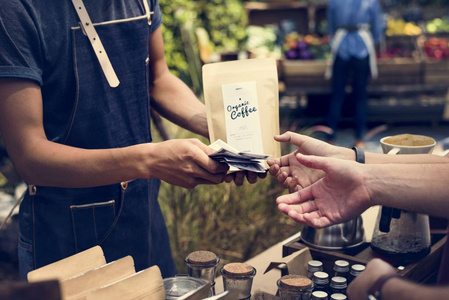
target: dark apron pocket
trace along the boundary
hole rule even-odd
[[[76,253],[90,248],[98,244],[99,241],[105,239],[105,235],[110,233],[110,229],[114,222],[115,216],[115,199],[107,202],[95,203],[83,205],[73,205],[70,207],[75,241]]]
[[[20,237],[19,235],[18,248],[18,252],[19,268],[20,278],[23,280],[27,280],[27,273],[35,269],[33,254],[32,244],[24,241],[24,240],[21,235]]]

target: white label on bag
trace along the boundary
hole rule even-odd
[[[259,110],[256,83],[255,81],[248,81],[222,85],[223,102],[224,106],[227,139],[227,143],[241,152],[250,153],[264,153],[263,150],[260,115]]]

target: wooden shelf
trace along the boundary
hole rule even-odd
[[[261,3],[259,2],[248,2],[244,4],[245,9],[250,10],[268,10],[285,9],[306,8],[309,6],[307,3],[295,1],[278,1],[276,2]]]

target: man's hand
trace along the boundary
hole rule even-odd
[[[370,290],[374,284],[381,276],[391,274],[395,274],[396,270],[392,266],[380,259],[372,259],[367,265],[365,270],[361,274],[356,277],[354,281],[350,284],[347,290],[347,296],[352,300],[366,300]]]
[[[305,156],[297,153],[296,157],[299,163],[305,167],[323,172],[324,177],[308,186],[293,193],[281,196],[277,198],[278,209],[298,223],[306,224],[317,228],[321,228],[347,221],[359,215],[371,205],[370,195],[365,185],[365,181],[368,174],[367,166],[341,159],[312,156]]]
[[[144,165],[147,168],[143,171],[150,175],[145,177],[158,178],[171,184],[187,188],[192,188],[199,184],[217,184],[223,182],[229,168],[227,164],[218,162],[213,160],[207,155],[214,151],[197,139],[175,139],[159,143],[152,144],[151,152],[147,154],[147,158]]]
[[[307,136],[290,132],[274,137],[276,141],[285,143],[288,142],[293,145],[298,147],[297,150],[289,154],[276,159],[271,159],[267,161],[270,168],[270,174],[275,177],[283,188],[288,188],[290,193],[309,186],[324,176],[324,173],[320,170],[311,169],[300,164],[295,157],[296,154],[313,155],[317,156],[341,158],[343,159],[354,160],[354,153],[352,150],[331,145],[327,143]]]
[[[234,172],[226,175],[225,180],[225,182],[229,183],[233,181],[238,186],[239,186],[243,185],[245,177],[246,177],[248,182],[251,184],[257,183],[258,178],[264,179],[267,175],[267,173],[259,173],[247,171],[237,171],[239,172]]]

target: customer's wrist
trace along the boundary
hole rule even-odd
[[[368,297],[366,298],[370,299],[385,300],[385,298],[382,298],[384,289],[386,286],[392,279],[400,277],[400,275],[396,273],[388,273],[390,274],[385,274],[379,277],[372,285],[368,291]]]
[[[352,149],[355,155],[355,160],[356,162],[364,164],[365,162],[365,153],[363,148],[356,147],[352,147]]]

